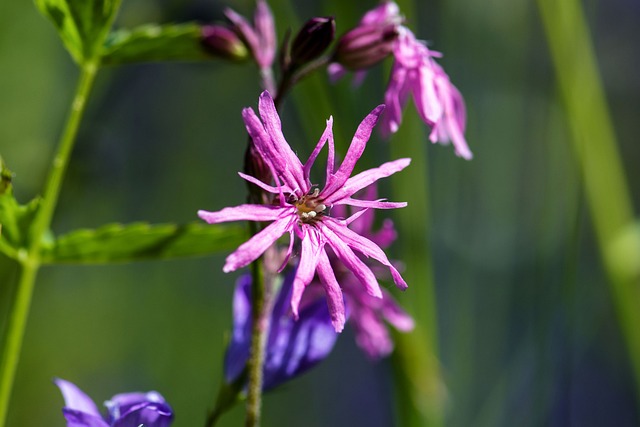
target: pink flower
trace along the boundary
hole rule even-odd
[[[390,325],[401,331],[411,331],[414,326],[414,321],[395,301],[392,294],[383,289],[381,298],[375,298],[365,292],[349,271],[340,263],[333,253],[329,253],[329,257],[338,280],[342,287],[345,300],[350,313],[348,322],[354,330],[357,345],[371,358],[375,359],[386,356],[393,350],[393,341],[386,324]],[[373,230],[374,218],[374,211],[368,210],[350,224],[350,228],[355,232],[367,238],[383,249],[387,248],[398,237],[391,220],[387,219],[383,222],[381,228],[376,231]],[[366,191],[362,198],[369,199],[376,199],[376,188],[373,184]],[[387,272],[375,266],[371,265],[372,270],[377,278],[388,278]],[[348,210],[343,206],[338,206],[335,210],[346,216]],[[363,258],[364,263],[368,263],[367,259]]]
[[[333,206],[346,205],[364,208],[390,209],[404,207],[407,203],[397,203],[380,200],[368,201],[351,198],[355,193],[382,178],[392,175],[409,165],[410,159],[405,158],[385,163],[377,168],[367,170],[351,177],[356,163],[362,154],[372,131],[384,106],[377,106],[359,125],[343,162],[335,169],[335,155],[331,117],[327,122],[326,129],[306,163],[302,164],[285,139],[281,129],[281,122],[270,94],[266,91],[260,96],[259,105],[260,119],[250,107],[243,110],[245,125],[257,151],[271,170],[275,185],[263,182],[251,176],[240,173],[241,177],[263,189],[274,197],[271,205],[248,204],[223,209],[216,212],[198,211],[199,216],[210,223],[245,220],[271,223],[227,257],[223,270],[229,272],[246,266],[255,260],[285,234],[289,234],[288,258],[292,253],[294,244],[298,240],[300,256],[292,292],[291,306],[294,316],[298,316],[299,303],[306,286],[311,282],[316,272],[326,293],[333,326],[338,331],[342,331],[345,321],[345,311],[342,293],[324,246],[329,246],[344,265],[357,279],[370,295],[380,298],[382,293],[374,274],[356,253],[372,258],[388,268],[396,285],[404,290],[408,285],[377,244],[347,228],[349,224],[366,211],[361,211],[346,219],[330,214]],[[328,141],[328,157],[325,182],[322,190],[311,183],[309,176],[313,163]]]
[[[442,55],[428,49],[425,43],[416,39],[415,35],[403,24],[404,20],[396,3],[387,0],[365,14],[358,25],[340,38],[334,58],[335,62],[328,66],[329,78],[334,81],[342,77],[348,68],[356,72],[356,81],[361,81],[366,69],[390,55],[394,56],[394,62],[384,99],[388,109],[382,118],[381,133],[387,135],[397,132],[402,121],[403,109],[411,96],[422,120],[432,128],[430,141],[445,144],[452,143],[456,154],[462,158],[469,159],[473,157],[464,136],[466,124],[466,114],[464,100],[443,69],[434,60]]]
[[[275,58],[276,46],[276,36],[274,20],[271,10],[265,0],[257,0],[256,9],[254,16],[254,25],[252,26],[245,18],[229,8],[225,9],[225,14],[230,21],[234,24],[236,30],[239,34],[250,50],[256,62],[261,69],[265,69],[271,67]]]
[[[383,134],[396,133],[402,120],[402,111],[410,94],[422,120],[433,128],[429,138],[433,143],[453,144],[456,155],[468,160],[473,157],[464,136],[466,124],[466,111],[462,95],[451,82],[441,66],[435,62],[434,57],[440,57],[439,53],[429,50],[423,42],[417,40],[411,31],[402,26],[394,48],[394,56],[395,60],[385,95],[385,102],[389,108],[381,123],[381,130]]]

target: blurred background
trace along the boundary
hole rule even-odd
[[[467,140],[476,158],[468,162],[454,156],[452,148],[431,145],[411,106],[405,116],[406,131],[387,144],[375,133],[360,167],[374,166],[393,157],[410,156],[426,176],[412,188],[410,178],[388,178],[379,193],[425,206],[421,238],[427,251],[412,255],[430,269],[424,282],[435,283],[435,315],[441,383],[440,403],[447,426],[639,426],[640,418],[634,376],[606,274],[602,266],[578,162],[572,149],[570,120],[563,105],[538,5],[528,0],[431,0],[400,3],[417,35],[445,55],[440,62],[465,97],[468,110]],[[38,278],[11,406],[8,426],[64,426],[61,395],[50,380],[57,376],[76,383],[99,403],[119,392],[154,389],[161,392],[174,408],[177,427],[202,425],[220,382],[225,338],[231,327],[231,297],[236,274],[222,274],[223,254],[204,258],[105,266],[44,266]],[[162,63],[104,68],[99,75],[80,132],[53,226],[57,234],[112,222],[192,222],[198,209],[215,210],[245,201],[245,185],[235,173],[241,169],[246,135],[239,111],[245,106],[256,106],[260,89],[254,67],[214,61],[206,63]],[[15,196],[23,203],[39,193],[70,103],[78,72],[49,22],[40,16],[31,2],[4,2],[0,16],[0,152],[14,175]],[[372,363],[355,346],[351,330],[346,330],[332,355],[313,371],[265,396],[264,426],[401,426],[391,359]],[[640,203],[640,121],[640,49],[640,2],[634,0],[585,1],[584,6],[633,204]],[[282,115],[286,137],[304,159],[317,140],[329,115],[334,115],[337,142],[342,151],[362,117],[383,100],[388,66],[374,69],[360,88],[352,89],[348,78],[332,87],[323,72],[302,83],[286,103]],[[115,26],[132,27],[151,22],[222,21],[226,5],[249,17],[254,9],[251,1],[125,0]],[[296,30],[309,16],[336,16],[338,35],[355,25],[362,14],[377,3],[328,0],[321,2],[272,2],[281,39],[286,28]],[[425,289],[418,276],[398,298],[400,303],[419,312]],[[0,318],[4,323],[13,264],[1,259]],[[239,406],[221,420],[221,427],[241,424],[245,409]],[[391,251],[398,258],[405,252],[402,233]],[[388,212],[404,231],[402,213]]]

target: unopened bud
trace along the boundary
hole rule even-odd
[[[342,36],[339,41],[334,56],[334,61],[351,70],[358,70],[370,67],[386,58],[393,50],[393,45],[399,34],[395,23],[381,25],[377,24],[367,25],[361,25],[351,30]]]
[[[236,33],[228,28],[220,25],[208,25],[202,27],[202,44],[206,51],[216,57],[229,60],[240,61],[248,58],[249,53],[245,45],[240,39]]]
[[[291,62],[295,65],[301,65],[314,60],[321,56],[329,46],[334,39],[335,35],[335,21],[333,17],[315,17],[306,22],[298,33],[292,43],[291,50]]]

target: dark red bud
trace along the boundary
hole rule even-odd
[[[228,28],[220,25],[208,25],[202,27],[202,44],[206,51],[212,55],[220,58],[229,60],[240,61],[248,58],[249,53],[245,45],[240,39],[236,33]]]
[[[333,41],[335,36],[335,21],[333,17],[314,17],[305,23],[294,39],[291,46],[291,63],[295,66],[302,65],[314,60],[321,56]]]

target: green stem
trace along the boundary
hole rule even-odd
[[[638,398],[640,398],[640,288],[639,279],[632,274],[640,265],[640,248],[637,242],[623,240],[626,233],[630,233],[634,218],[633,207],[599,73],[589,30],[581,3],[576,0],[537,0],[556,71],[559,88],[567,115],[572,138],[572,147],[582,173],[586,197],[600,249],[600,253],[623,334],[626,340],[630,361],[634,371]]]
[[[252,264],[252,325],[251,354],[247,366],[249,378],[246,408],[246,427],[256,427],[260,425],[262,394],[263,372],[264,355],[266,339],[268,328],[267,320],[265,314],[265,284],[263,278],[261,262],[262,261],[258,260]]]
[[[414,318],[416,325],[414,331],[395,335],[396,349],[393,355],[393,364],[397,406],[398,425],[413,427],[438,427],[443,425],[444,387],[440,372],[437,337],[437,306],[429,237],[429,194],[426,127],[413,111],[406,111],[402,126],[390,144],[392,158],[406,157],[409,152],[413,158],[410,167],[393,177],[394,198],[398,200],[411,200],[408,207],[395,212],[398,230],[402,243],[399,247],[399,255],[407,267],[403,275],[410,287],[402,297],[402,303]]]
[[[62,183],[76,137],[79,124],[85,110],[86,102],[98,69],[98,64],[94,62],[89,62],[83,66],[64,132],[60,140],[58,151],[53,161],[39,209],[30,230],[27,248],[20,250],[18,256],[21,267],[19,275],[17,290],[8,321],[6,342],[2,351],[2,357],[0,363],[0,427],[5,427],[8,411],[10,398],[19,359],[35,282],[40,265],[40,248],[45,234],[49,228],[58,199]]]

